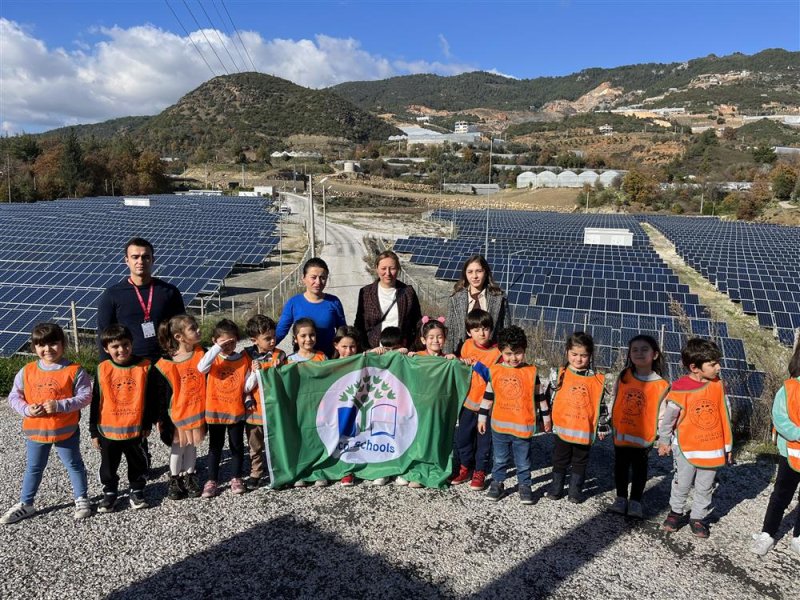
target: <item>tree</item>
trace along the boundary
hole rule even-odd
[[[42,151],[36,139],[32,135],[26,134],[22,134],[11,139],[10,148],[10,153],[12,157],[27,163],[33,163]]]
[[[63,141],[63,151],[62,151],[59,171],[60,177],[67,194],[75,194],[84,172],[83,163],[83,152],[81,148],[74,129],[70,129]]]
[[[658,186],[656,181],[648,175],[632,168],[625,176],[622,182],[622,189],[631,201],[643,204],[651,204],[657,199],[658,193]]]
[[[778,164],[770,174],[770,179],[772,187],[772,192],[775,197],[780,200],[789,200],[796,185],[798,179],[797,174],[792,168],[784,164]]]
[[[752,150],[752,154],[755,162],[763,164],[773,164],[777,159],[777,155],[772,147],[763,145]]]

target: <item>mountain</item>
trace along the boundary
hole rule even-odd
[[[639,101],[647,97],[684,91],[689,92],[688,102],[699,107],[709,99],[725,94],[729,103],[745,102],[747,108],[755,108],[765,101],[763,95],[752,93],[755,88],[770,94],[767,100],[800,105],[800,52],[791,52],[781,49],[768,49],[753,55],[736,54],[720,57],[711,55],[681,63],[649,63],[610,68],[591,68],[566,76],[516,80],[485,72],[472,72],[455,76],[419,75],[402,76],[379,81],[349,82],[328,88],[366,110],[404,113],[409,105],[420,105],[437,110],[459,111],[477,107],[504,110],[527,110],[532,106],[539,108],[549,102],[562,101],[574,102],[586,94],[603,86],[622,89],[625,93],[617,99],[617,103]],[[708,79],[705,75],[748,72],[740,77]]]
[[[79,137],[109,138],[124,132],[130,135],[138,146],[169,155],[189,154],[201,147],[214,151],[223,147],[237,153],[241,147],[257,148],[262,145],[274,144],[276,139],[298,134],[316,135],[341,138],[360,143],[372,140],[384,140],[400,131],[331,91],[308,89],[278,77],[252,72],[217,77],[207,81],[156,116],[150,117],[129,117],[75,128]]]

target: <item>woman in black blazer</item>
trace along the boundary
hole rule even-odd
[[[503,291],[495,282],[492,276],[491,270],[485,258],[481,255],[476,254],[468,258],[463,265],[460,279],[455,285],[453,293],[449,299],[446,321],[448,333],[444,349],[444,353],[458,353],[467,336],[465,322],[466,316],[469,311],[478,308],[485,310],[491,314],[494,324],[491,340],[496,341],[498,332],[511,323],[506,323],[508,312],[508,303]]]
[[[362,337],[362,348],[367,349],[379,346],[381,330],[390,326],[398,327],[402,331],[407,348],[413,344],[417,336],[416,327],[422,316],[419,301],[413,288],[396,279],[401,269],[399,258],[393,251],[385,251],[378,255],[375,264],[377,281],[362,288],[359,293],[355,324]]]

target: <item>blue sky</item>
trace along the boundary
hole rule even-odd
[[[750,54],[771,47],[800,50],[800,2],[796,0],[727,1],[611,2],[566,0],[471,2],[467,0],[416,2],[360,1],[327,2],[295,1],[192,0],[84,1],[3,0],[0,10],[0,41],[3,58],[0,68],[0,122],[4,131],[37,131],[64,124],[97,121],[115,116],[156,113],[216,73],[242,68],[241,49],[225,16],[228,9],[257,68],[314,88],[349,80],[374,79],[419,72],[433,72],[446,75],[480,69],[522,78],[567,74],[594,66],[608,67],[645,62],[669,62],[738,51]],[[187,9],[187,4],[199,22],[199,28]]]

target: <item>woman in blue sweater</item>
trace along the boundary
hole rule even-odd
[[[305,292],[294,296],[288,300],[284,307],[277,325],[276,336],[278,344],[288,334],[294,322],[301,318],[309,318],[314,321],[317,332],[317,348],[331,358],[333,351],[333,338],[338,327],[346,325],[343,307],[338,297],[323,293],[330,273],[326,262],[319,258],[311,258],[303,266],[303,282],[306,288]]]

